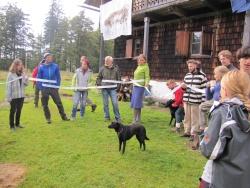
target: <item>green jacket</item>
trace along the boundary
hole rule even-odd
[[[149,72],[149,68],[147,63],[139,65],[138,65],[134,73],[134,80],[139,80],[144,79],[144,81],[142,82],[138,82],[139,85],[144,86],[148,85],[149,83],[150,77]]]
[[[96,85],[99,86],[112,85],[115,83],[110,83],[102,82],[102,80],[113,80],[120,81],[121,79],[120,71],[119,70],[118,66],[114,65],[110,68],[109,68],[105,66],[101,67],[101,68],[98,74],[96,81]],[[119,84],[118,85],[119,87]]]

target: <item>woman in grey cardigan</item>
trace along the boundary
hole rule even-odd
[[[23,105],[25,95],[24,92],[25,86],[27,86],[28,82],[28,78],[24,73],[24,68],[21,60],[19,59],[15,59],[12,63],[9,69],[9,72],[7,78],[7,101],[10,102],[10,110],[9,119],[10,129],[14,131],[16,127],[17,128],[23,128],[20,124],[20,120],[21,112]]]
[[[79,87],[75,91],[73,99],[73,105],[71,117],[72,120],[75,120],[76,116],[77,109],[79,102],[80,104],[80,116],[83,117],[85,112],[86,100],[87,100],[88,92],[85,88],[88,87],[88,84],[90,81],[91,76],[92,72],[89,67],[89,62],[85,60],[84,56],[82,56],[81,59],[81,67],[77,69],[73,77],[72,82],[72,86],[75,87]]]

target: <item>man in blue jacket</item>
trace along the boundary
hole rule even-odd
[[[57,64],[53,61],[53,55],[49,53],[45,53],[44,56],[45,63],[44,63],[40,65],[38,73],[37,78],[41,79],[54,80],[57,82],[55,83],[51,83],[48,85],[54,85],[54,87],[44,87],[43,83],[42,82],[38,82],[38,86],[39,88],[42,92],[42,96],[41,100],[44,112],[44,114],[48,124],[52,123],[51,122],[51,116],[50,111],[48,107],[49,96],[51,96],[54,102],[57,106],[59,112],[61,116],[62,120],[67,121],[69,120],[66,115],[64,111],[64,108],[59,94],[58,89],[60,85],[61,79],[59,68]]]

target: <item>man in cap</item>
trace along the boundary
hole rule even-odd
[[[44,86],[43,82],[38,82],[38,86],[39,88],[42,92],[42,96],[41,100],[44,112],[44,114],[48,124],[52,123],[51,122],[51,116],[50,111],[48,106],[49,96],[51,96],[55,104],[56,104],[62,120],[67,121],[69,120],[66,115],[64,111],[64,108],[59,94],[58,89],[60,85],[61,79],[60,73],[58,65],[54,62],[53,57],[51,53],[45,53],[44,56],[44,63],[40,65],[38,72],[37,78],[41,79],[52,80],[56,81],[56,83],[49,83],[50,87],[46,86]]]

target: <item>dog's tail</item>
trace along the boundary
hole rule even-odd
[[[145,140],[150,140],[146,135]]]

